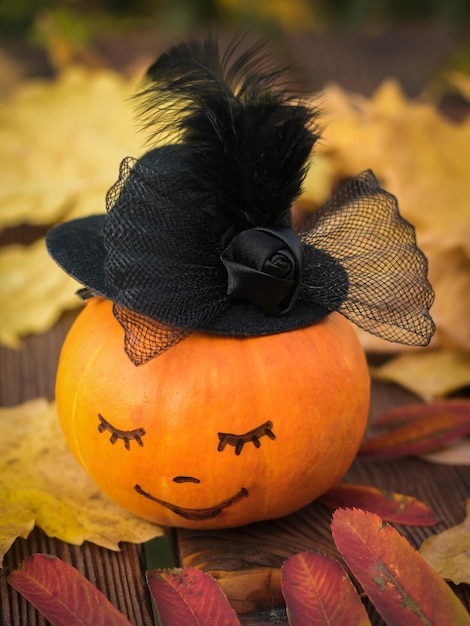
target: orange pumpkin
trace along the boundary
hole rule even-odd
[[[369,400],[369,377],[364,354],[350,323],[336,312],[308,328],[257,338],[236,338],[194,334],[143,365],[135,367],[123,350],[123,330],[112,314],[112,302],[94,297],[76,319],[65,341],[59,362],[56,390],[58,412],[68,444],[89,475],[109,497],[133,513],[163,525],[197,528],[229,527],[286,515],[306,505],[340,480],[353,461],[365,429]]]

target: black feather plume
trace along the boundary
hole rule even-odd
[[[152,140],[158,143],[176,143],[183,147],[185,166],[190,173],[190,184],[197,190],[202,191],[209,200],[208,205],[226,237],[245,229],[257,226],[286,225],[290,223],[290,206],[300,192],[310,154],[319,132],[317,126],[318,110],[308,105],[306,99],[298,96],[281,82],[285,69],[274,68],[271,56],[267,54],[261,43],[239,54],[241,39],[237,37],[222,56],[215,38],[208,38],[201,42],[193,40],[176,46],[160,56],[148,70],[143,90],[139,95],[141,102],[140,111],[144,125],[152,130]]]

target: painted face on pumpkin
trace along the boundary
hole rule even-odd
[[[304,506],[340,479],[352,461],[363,435],[368,413],[369,383],[367,364],[355,332],[339,314],[333,314],[322,322],[306,329],[264,337],[243,339],[192,334],[157,357],[136,368],[123,349],[123,332],[112,312],[112,302],[98,299],[89,302],[73,324],[63,347],[57,375],[56,394],[57,410],[66,440],[83,468],[106,495],[124,508],[159,525],[202,529],[230,527],[285,515]]]
[[[171,502],[161,499],[154,494],[146,490],[139,484],[135,484],[134,489],[136,493],[166,508],[185,519],[194,521],[214,519],[221,514],[223,510],[233,505],[240,500],[249,496],[249,490],[243,486],[231,496],[212,506],[204,508],[197,508],[183,507]],[[273,441],[277,438],[273,431],[273,424],[270,420],[247,432],[242,434],[219,432],[217,434],[218,441],[217,452],[223,452],[227,446],[232,446],[236,456],[240,456],[246,443],[251,443],[256,448],[260,448],[261,444],[260,439],[264,436]],[[143,437],[147,434],[144,428],[140,427],[132,430],[123,430],[116,427],[98,413],[98,431],[103,434],[107,431],[111,434],[109,440],[112,445],[122,439],[126,450],[130,450],[132,441],[140,447],[144,447]],[[198,478],[191,476],[178,476],[173,477],[173,482],[179,484],[189,483],[198,484],[202,481]]]

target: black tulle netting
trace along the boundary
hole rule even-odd
[[[221,250],[220,233],[214,233],[210,197],[202,198],[199,192],[179,194],[171,184],[171,172],[166,172],[164,186],[153,168],[131,158],[123,160],[118,181],[107,195],[108,215],[104,227],[106,292],[114,303],[114,315],[125,330],[125,350],[135,364],[142,364],[174,345],[196,330],[204,330],[216,318],[228,310],[232,303],[227,293],[227,275],[220,258]],[[433,291],[427,279],[427,260],[417,246],[413,227],[400,216],[395,198],[380,188],[372,172],[368,171],[357,176],[340,188],[329,202],[315,214],[299,234],[305,254],[299,300],[320,305],[330,311],[337,310],[361,328],[390,341],[414,345],[426,345],[435,327],[428,312],[433,300]]]
[[[125,351],[133,363],[137,365],[145,363],[166,350],[178,343],[189,335],[191,330],[187,328],[183,328],[162,323],[150,317],[140,314],[114,303],[113,308],[113,314],[125,331]]]
[[[411,345],[427,345],[434,331],[434,324],[429,313],[434,297],[434,292],[427,278],[427,259],[417,246],[414,227],[400,215],[395,197],[380,188],[376,179],[370,170],[356,176],[343,186],[307,223],[301,236],[305,245],[325,251],[341,264],[348,277],[348,294],[338,307],[339,312],[361,328],[386,340]],[[304,277],[303,288],[306,294],[314,288],[310,284],[310,278]],[[306,266],[304,275],[313,274]],[[329,289],[334,293],[336,285],[330,285]]]

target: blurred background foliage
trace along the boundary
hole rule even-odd
[[[40,43],[49,20],[53,20],[67,36],[82,44],[93,38],[98,30],[124,30],[141,26],[159,29],[171,34],[204,27],[209,24],[230,28],[243,26],[275,36],[287,30],[323,29],[329,27],[362,27],[369,28],[386,27],[398,23],[429,22],[438,21],[452,26],[470,22],[470,2],[466,0],[0,0],[0,36],[3,41],[18,39]]]

